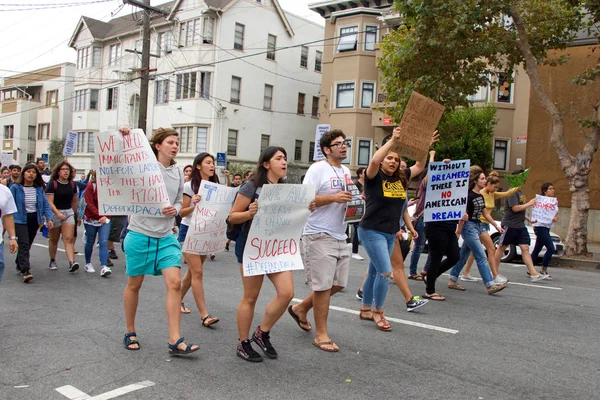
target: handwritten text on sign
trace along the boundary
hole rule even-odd
[[[468,191],[470,160],[457,160],[449,163],[441,162],[433,162],[429,164],[427,187],[425,202],[424,217],[424,222],[429,222],[458,220],[462,218],[466,210]]]
[[[63,150],[63,156],[71,156],[74,152],[77,142],[78,134],[77,132],[69,131],[66,136],[64,145]]]
[[[310,214],[308,207],[315,196],[315,185],[270,184],[263,186],[258,200],[259,208],[257,213],[254,217],[247,239],[243,255],[243,276],[261,275],[285,271],[303,269],[303,265],[300,253],[300,237]]]
[[[314,152],[313,161],[318,161],[323,160],[326,158],[321,149],[320,144],[320,140],[322,135],[330,131],[330,124],[318,124],[316,130],[314,146]]]
[[[141,215],[158,216],[162,215],[162,208],[169,205],[169,198],[159,165],[142,129],[133,129],[129,135],[122,135],[118,132],[107,132],[99,133],[96,137],[95,153],[97,165],[97,181],[100,215]]]
[[[201,201],[197,204],[193,213],[190,225],[182,247],[182,252],[204,255],[217,252],[224,250],[226,242],[226,232],[227,228],[226,219],[231,209],[238,188],[232,188],[217,184],[212,182],[202,181],[200,189],[198,194],[201,196]]]
[[[550,226],[553,222],[553,220],[557,214],[559,210],[558,205],[558,199],[553,197],[549,197],[540,195],[536,195],[536,202],[532,210],[532,219],[543,225]]]
[[[401,135],[399,143],[394,150],[400,154],[414,160],[421,161],[426,158],[434,131],[435,131],[445,109],[443,106],[428,98],[416,92],[413,92],[407,105],[400,124],[401,131]]]

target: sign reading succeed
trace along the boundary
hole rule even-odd
[[[540,195],[536,195],[536,202],[532,209],[532,219],[536,221],[541,224],[548,226],[552,225],[554,219],[558,212],[558,199],[554,197],[549,197]]]
[[[429,164],[426,196],[425,201],[424,218],[424,222],[429,222],[458,220],[462,218],[466,210],[468,191],[470,160],[457,160],[449,163],[441,162],[433,162]]]
[[[216,252],[223,251],[227,240],[226,235],[227,226],[226,221],[232,206],[238,188],[231,188],[211,182],[202,181],[201,187],[198,193],[201,197],[201,201],[196,206],[192,216],[191,222],[182,247],[182,252],[204,255]]]
[[[133,129],[127,136],[117,132],[100,132],[96,137],[95,153],[97,166],[97,180],[99,211],[101,215],[138,215],[161,216],[163,207],[170,205],[169,198],[159,165],[147,139],[142,129]]]
[[[269,184],[262,187],[258,201],[259,206],[258,211],[253,220],[244,250],[243,259],[243,276],[250,276],[261,275],[285,271],[304,269],[300,253],[300,237],[310,214],[308,207],[315,196],[315,185],[275,184]]]

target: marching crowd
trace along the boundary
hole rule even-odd
[[[300,304],[289,305],[295,293],[292,270],[265,275],[275,287],[276,295],[268,304],[259,325],[252,331],[253,316],[265,276],[243,276],[242,265],[245,243],[260,200],[261,188],[267,184],[284,183],[287,173],[287,153],[283,147],[268,147],[262,151],[255,169],[244,174],[227,175],[227,185],[240,186],[228,217],[227,250],[233,240],[243,286],[243,295],[237,309],[238,344],[236,354],[247,361],[260,362],[264,358],[253,347],[257,345],[265,356],[274,359],[279,355],[271,343],[271,330],[286,311],[303,331],[314,331],[313,345],[326,352],[338,352],[339,347],[328,334],[327,325],[330,297],[347,287],[350,258],[361,259],[357,248],[361,243],[370,259],[366,274],[357,296],[361,300],[360,319],[374,322],[377,329],[389,332],[393,329],[383,313],[390,281],[395,282],[406,301],[407,311],[412,311],[431,301],[446,300],[436,289],[436,280],[450,269],[449,289],[465,291],[459,280],[474,281],[469,272],[474,259],[488,293],[492,295],[505,289],[507,279],[499,273],[500,260],[507,245],[519,246],[531,280],[551,279],[547,270],[554,248],[549,232],[550,226],[532,221],[537,237],[533,254],[529,252],[530,237],[525,224],[527,209],[535,205],[535,198],[528,202],[518,187],[499,193],[499,176],[494,172],[486,175],[480,167],[471,165],[466,213],[460,221],[423,222],[427,176],[421,180],[415,199],[408,200],[409,180],[421,175],[426,166],[425,158],[408,167],[397,151],[401,130],[396,127],[389,141],[377,150],[367,167],[357,171],[358,181],[352,182],[350,170],[342,164],[350,143],[342,131],[332,130],[322,135],[319,145],[326,159],[311,165],[302,182],[316,187],[316,195],[309,207],[311,213],[301,238],[306,283],[312,291]],[[153,132],[150,142],[167,189],[170,204],[162,209],[162,217],[100,215],[95,171],[75,182],[76,171],[65,159],[48,172],[42,159],[22,167],[14,165],[2,170],[0,193],[1,227],[8,233],[10,254],[16,254],[15,264],[25,283],[33,280],[30,250],[38,232],[44,231],[49,240],[49,270],[59,269],[56,254],[61,235],[70,273],[79,269],[74,246],[79,225],[85,228],[85,271],[95,273],[92,258],[93,249],[98,245],[101,277],[110,277],[115,242],[122,242],[126,263],[127,285],[124,292],[126,332],[123,343],[127,350],[139,350],[141,345],[137,338],[136,319],[140,290],[146,275],[162,276],[165,282],[170,354],[183,355],[200,350],[197,345],[186,343],[180,332],[181,313],[190,313],[182,301],[190,288],[200,314],[202,325],[208,327],[220,321],[208,311],[203,288],[203,265],[207,256],[180,251],[196,207],[201,200],[199,190],[202,180],[218,183],[214,156],[202,152],[183,171],[174,163],[179,149],[178,133],[172,129],[159,128]],[[365,214],[352,231],[351,248],[347,244],[346,208],[353,197],[347,186],[357,184],[365,203]],[[500,225],[490,216],[497,199],[504,199],[504,216]],[[413,296],[406,279],[425,281],[425,295]],[[423,271],[417,274],[417,264],[426,240],[429,246],[429,256]],[[404,263],[409,251],[408,232],[413,242],[408,278],[404,272]],[[493,225],[502,235],[496,250],[488,232]],[[537,272],[534,267],[543,245],[546,249],[541,270]],[[553,197],[554,189],[551,183],[544,183],[540,194]],[[0,246],[0,281],[4,268],[3,246]],[[182,260],[187,264],[187,271],[181,279]],[[306,316],[312,308],[315,327]],[[410,215],[407,206],[416,204],[414,213]],[[122,128],[120,134],[129,135],[129,129]],[[434,161],[435,154],[432,150],[428,161]],[[178,236],[173,234],[175,226],[179,226]],[[464,242],[461,249],[458,242],[460,235]],[[434,133],[431,146],[439,139]]]

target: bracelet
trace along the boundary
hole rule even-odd
[[[16,236],[11,236],[10,235],[9,240],[18,240],[18,237]]]

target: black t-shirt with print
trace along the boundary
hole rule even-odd
[[[364,188],[366,199],[366,207],[365,214],[359,225],[365,229],[369,229],[387,233],[394,234],[400,230],[399,222],[407,195],[406,191],[399,177],[393,176],[388,176],[380,170],[373,179],[369,179],[365,174],[365,183]],[[410,169],[406,168],[405,173],[408,181],[410,178]]]
[[[480,221],[480,217],[482,213],[485,208],[485,201],[484,197],[480,194],[476,193],[473,191],[469,191],[468,196],[467,207],[466,211],[469,216],[469,221],[474,222]]]
[[[71,181],[66,183],[62,183],[57,180],[50,180],[47,185],[46,190],[46,194],[54,194],[54,203],[55,207],[59,210],[66,210],[72,208],[72,202],[73,196],[77,196],[77,188],[75,184]]]

